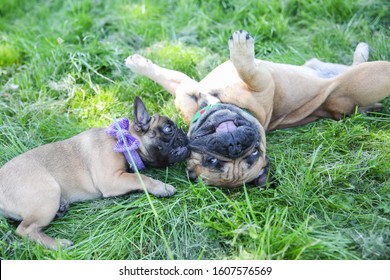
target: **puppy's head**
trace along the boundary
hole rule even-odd
[[[197,179],[199,176],[206,184],[223,187],[236,187],[240,186],[244,183],[254,183],[260,186],[264,186],[268,175],[269,161],[266,155],[265,133],[263,128],[257,120],[249,113],[242,109],[230,104],[218,104],[200,111],[198,116],[192,121],[188,135],[191,153],[187,163],[188,174],[191,179]]]
[[[172,120],[165,116],[161,116],[157,114],[150,116],[148,113],[144,104],[140,98],[136,96],[134,100],[134,121],[132,124],[130,129],[132,134],[139,139],[140,143],[138,151],[145,165],[151,167],[164,167],[186,160],[189,154],[188,143],[188,139],[184,132],[176,126],[176,125]]]

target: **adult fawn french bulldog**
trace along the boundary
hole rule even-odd
[[[145,187],[148,192],[158,197],[165,197],[173,195],[176,189],[172,186],[144,175],[129,172],[131,168],[136,171],[146,166],[163,167],[185,160],[189,153],[187,146],[189,141],[183,131],[176,127],[175,123],[167,117],[158,115],[149,116],[145,106],[139,97],[135,97],[134,104],[134,122],[130,124],[126,118],[113,123],[109,129],[101,128],[94,128],[81,133],[69,139],[44,145],[29,151],[16,157],[4,165],[0,170],[0,213],[5,217],[21,221],[16,230],[17,234],[38,242],[50,249],[57,249],[57,241],[62,248],[72,245],[71,241],[64,239],[57,240],[45,234],[42,230],[57,216],[62,216],[71,202],[122,195],[134,191],[142,191]]]
[[[159,84],[175,97],[175,104],[191,127],[188,134],[191,154],[187,162],[189,176],[194,179],[200,176],[205,184],[227,187],[235,187],[252,182],[258,185],[264,185],[268,176],[269,162],[266,155],[266,131],[303,125],[321,118],[332,118],[338,120],[346,115],[353,114],[357,105],[362,112],[380,109],[379,101],[390,95],[390,63],[383,61],[367,62],[369,53],[368,45],[362,42],[358,45],[353,56],[353,62],[351,66],[321,62],[317,59],[311,59],[301,66],[282,64],[255,59],[254,52],[254,39],[245,31],[235,31],[229,40],[230,60],[220,65],[199,82],[180,72],[160,67],[149,60],[137,54],[128,57],[125,63],[133,72],[146,76]]]

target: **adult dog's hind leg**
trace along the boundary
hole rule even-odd
[[[390,96],[390,62],[382,61],[376,61],[374,62],[366,62],[353,67],[349,70],[335,78],[333,82],[329,87],[329,94],[327,99],[324,103],[324,108],[336,119],[342,118],[345,114],[349,114],[353,113],[357,104],[363,111],[379,109],[380,105],[378,102],[389,96]]]
[[[367,62],[369,57],[369,47],[367,43],[362,42],[358,44],[355,50],[353,58],[353,64],[351,65],[357,65],[361,63]]]
[[[308,67],[316,71],[318,76],[324,78],[330,78],[335,77],[349,70],[352,66],[340,64],[324,62],[314,58],[313,58],[305,62],[303,66]],[[352,67],[368,61],[369,52],[369,48],[367,44],[361,41],[357,46],[354,52]]]

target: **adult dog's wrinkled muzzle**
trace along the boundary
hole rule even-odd
[[[205,107],[200,112],[196,118],[192,121],[188,135],[191,154],[188,161],[188,174],[191,179],[197,179],[199,176],[206,184],[224,187],[236,187],[246,183],[255,182],[259,175],[263,177],[264,169],[268,162],[265,155],[265,140],[263,137],[264,131],[257,119],[245,110],[230,104],[220,104]]]
[[[214,107],[200,117],[196,124],[191,126],[189,135],[190,139],[189,145],[192,150],[196,150],[202,152],[209,152],[224,157],[235,159],[241,157],[250,149],[254,146],[259,137],[259,133],[258,131],[249,120],[237,112],[236,108],[232,109],[223,105],[219,105]]]

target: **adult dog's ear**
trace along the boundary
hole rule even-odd
[[[144,132],[148,130],[150,125],[150,121],[151,119],[142,100],[137,96],[135,96],[134,101],[134,127],[136,131],[140,132]]]
[[[267,155],[266,157],[266,166],[262,169],[260,174],[259,175],[252,183],[262,189],[265,189],[270,187],[272,188],[276,188],[276,182],[273,177],[273,174],[270,169],[270,161]]]

